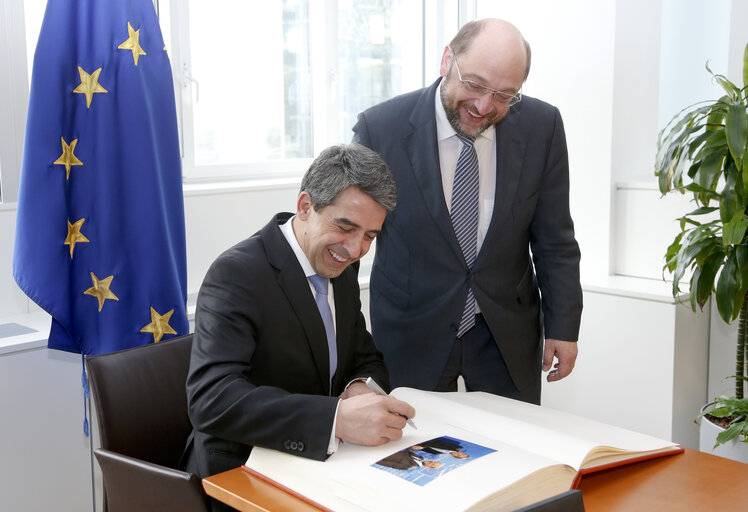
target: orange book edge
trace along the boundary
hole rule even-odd
[[[255,470],[250,468],[243,464],[240,468],[257,478],[278,488],[300,500],[324,512],[335,512],[327,508],[292,489],[285,486]]]
[[[583,476],[584,475],[606,470],[621,466],[672,455],[683,453],[686,450],[682,447],[678,446],[671,450],[644,455],[607,464],[579,470],[572,484],[571,489],[577,489]]]

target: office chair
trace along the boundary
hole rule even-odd
[[[102,471],[104,487],[104,512],[154,511],[208,512],[210,508],[200,480],[194,475],[177,469],[180,457],[192,428],[188,417],[185,383],[188,371],[192,339],[192,334],[182,337],[108,354],[86,356],[85,363],[99,424],[101,448],[93,450]]]

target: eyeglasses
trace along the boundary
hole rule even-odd
[[[489,88],[474,81],[462,78],[455,52],[452,49],[452,52],[459,80],[462,84],[469,92],[483,96],[488,93],[492,93],[492,100],[504,106],[510,107],[520,102],[522,98],[521,91],[514,95]]]

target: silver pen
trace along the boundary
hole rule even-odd
[[[384,396],[389,396],[376,382],[372,377],[368,377],[365,382],[368,388],[376,394]],[[408,418],[403,415],[406,419],[406,423],[415,429],[417,428],[412,419]]]

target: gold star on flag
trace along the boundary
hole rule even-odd
[[[80,74],[81,83],[72,92],[84,94],[86,95],[87,108],[90,108],[94,93],[108,93],[108,91],[101,86],[98,82],[102,68],[99,68],[90,75],[79,66],[78,65],[79,76]]]
[[[64,243],[65,244],[70,246],[70,256],[72,260],[73,255],[75,244],[79,242],[89,242],[89,240],[80,232],[82,225],[85,221],[85,217],[72,224],[70,223],[69,218],[67,222],[68,233]]]
[[[154,343],[158,343],[162,338],[164,334],[177,334],[175,330],[168,323],[175,309],[173,309],[163,315],[159,315],[153,307],[150,308],[151,319],[151,323],[143,327],[140,332],[153,333]]]
[[[140,55],[146,55],[146,53],[139,44],[139,30],[134,30],[128,20],[127,27],[129,36],[127,40],[126,40],[118,46],[118,49],[127,50],[131,50],[135,66],[139,65],[138,64],[138,60]]]
[[[92,280],[93,286],[85,291],[84,294],[90,295],[95,297],[98,299],[99,307],[99,311],[101,311],[106,299],[111,299],[119,301],[118,297],[110,290],[111,283],[113,279],[113,274],[102,280],[98,279],[93,272],[89,272]]]
[[[69,179],[71,166],[74,165],[84,165],[74,154],[74,151],[79,139],[75,139],[68,145],[62,136],[61,138],[62,152],[61,156],[52,164],[57,164],[64,165],[66,169],[66,179]]]

